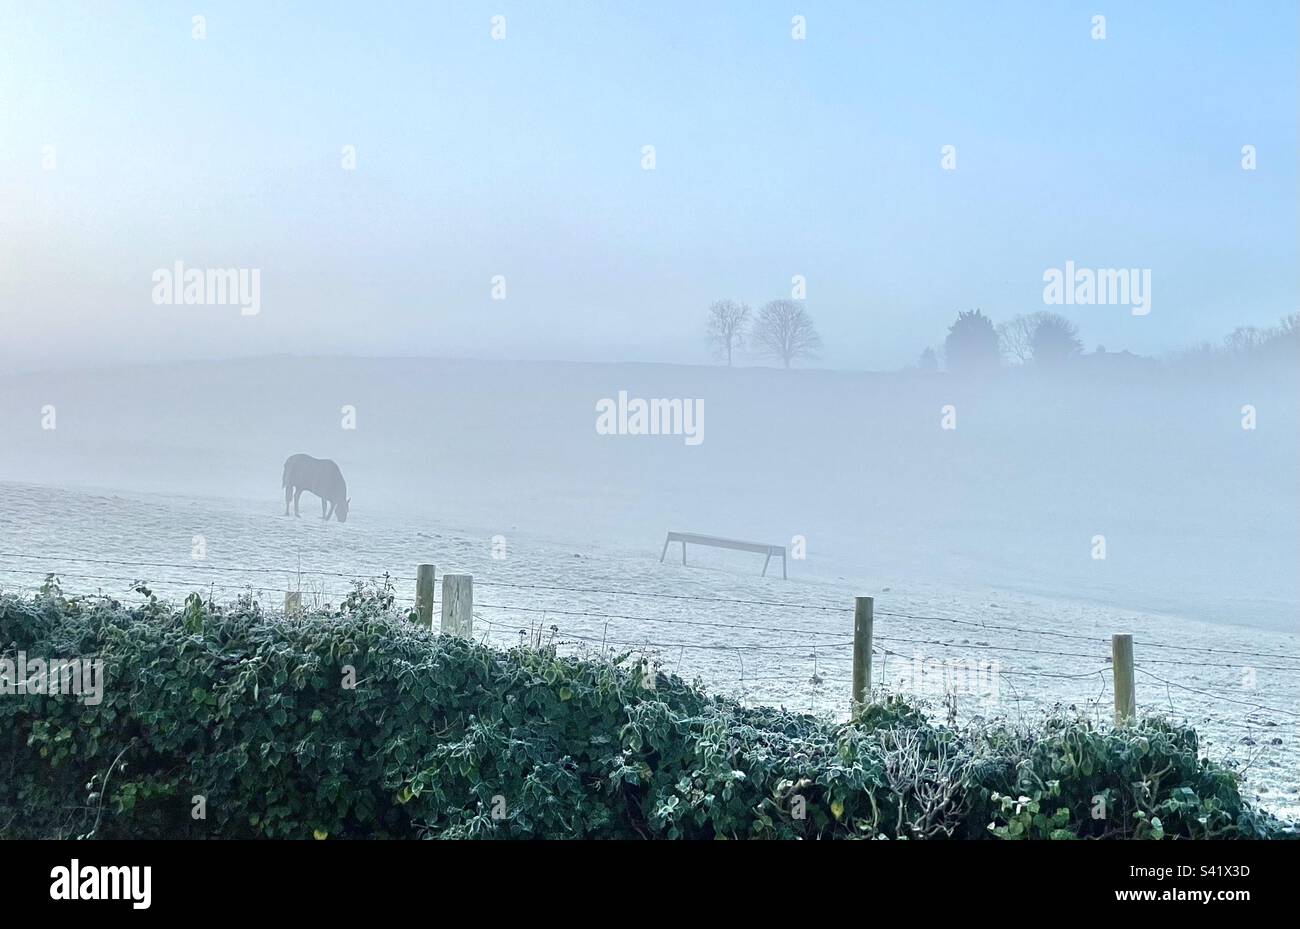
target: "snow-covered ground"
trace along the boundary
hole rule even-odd
[[[1110,635],[1134,633],[1139,707],[1194,722],[1210,756],[1242,764],[1250,791],[1272,810],[1300,817],[1300,487],[1294,479],[1300,444],[1295,372],[1236,372],[1209,382],[1168,375],[1039,382],[1022,372],[979,386],[939,377],[629,365],[507,364],[454,360],[283,359],[0,377],[0,585],[31,590],[52,570],[67,590],[123,593],[137,577],[170,596],[201,588],[227,599],[247,589],[278,607],[286,590],[304,590],[307,600],[336,601],[351,579],[391,574],[400,599],[412,598],[416,563],[475,576],[475,634],[505,645],[532,629],[572,650],[622,646],[653,651],[667,669],[743,699],[840,716],[847,712],[854,596],[875,597],[876,683],[933,697],[955,681],[958,713],[1032,718],[1056,702],[1105,718],[1111,713]],[[691,447],[679,436],[598,436],[594,405],[618,395],[704,399],[704,442]],[[294,451],[338,459],[354,500],[348,523],[321,523],[316,498],[304,497],[302,519],[282,517],[280,465]],[[807,558],[759,578],[762,556],[692,547],[686,567],[676,546],[658,561],[668,528],[807,546]],[[1257,409],[1258,429],[1241,429],[1244,404]],[[955,408],[956,430],[940,428],[946,405]],[[1106,559],[1094,558],[1096,536],[1106,536]],[[357,429],[342,428],[352,406]]]
[[[249,591],[269,608],[279,609],[286,590],[302,590],[308,603],[337,602],[352,581],[390,574],[400,602],[413,602],[415,564],[430,561],[442,573],[470,573],[475,579],[475,636],[500,646],[518,643],[522,630],[576,652],[611,647],[650,652],[670,671],[745,700],[843,717],[849,701],[853,596],[875,597],[876,683],[929,697],[939,713],[945,687],[956,688],[958,712],[1032,719],[1054,704],[1074,706],[1100,719],[1112,712],[1108,636],[1119,630],[1135,634],[1140,708],[1191,721],[1202,732],[1206,753],[1244,766],[1249,788],[1270,810],[1300,816],[1300,636],[993,589],[949,589],[892,576],[803,577],[796,561],[790,580],[759,576],[761,557],[692,547],[685,567],[676,546],[661,564],[657,539],[641,547],[567,544],[506,527],[504,550],[490,529],[394,518],[337,525],[312,516],[284,518],[274,505],[208,498],[62,490],[32,485],[0,483],[0,591],[32,591],[48,572],[57,572],[65,591],[104,591],[132,601],[131,582],[144,578],[158,594],[180,598],[195,589],[225,600]]]

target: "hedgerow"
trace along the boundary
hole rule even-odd
[[[1116,730],[1063,714],[1030,728],[986,724],[961,728],[935,724],[917,707],[886,697],[848,724],[778,709],[747,707],[657,671],[636,656],[567,658],[540,644],[503,651],[421,629],[397,612],[385,590],[357,590],[340,608],[293,618],[265,614],[249,599],[220,607],[193,595],[180,607],[150,597],[144,605],[66,596],[52,584],[36,598],[0,597],[0,654],[103,658],[106,678],[102,702],[92,707],[72,696],[0,695],[0,837],[351,838],[1056,838],[1267,837],[1285,834],[1284,824],[1244,803],[1233,771],[1198,757],[1195,731],[1156,720]]]

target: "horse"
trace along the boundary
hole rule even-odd
[[[340,523],[345,523],[350,506],[346,483],[337,464],[332,460],[315,458],[305,454],[294,454],[284,462],[282,485],[285,491],[285,516],[289,516],[289,505],[292,498],[294,515],[299,517],[299,499],[304,490],[321,497],[322,519],[327,521],[334,514]]]

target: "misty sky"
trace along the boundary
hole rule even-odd
[[[1064,307],[1088,344],[1155,354],[1296,311],[1298,300],[1297,4],[1282,0],[1237,4],[1177,2],[664,2],[244,3],[0,2],[0,364],[22,367],[287,352],[704,362],[703,313],[719,297],[758,303],[788,295],[792,274],[807,276],[807,304],[825,339],[824,366],[894,369],[939,342],[958,309],[980,306],[997,320],[1042,309],[1043,271],[1065,264],[1152,269],[1152,313],[1134,318],[1125,307]],[[234,307],[154,305],[151,274],[180,260],[188,266],[261,269],[261,314],[246,318]],[[1257,146],[1258,170],[1241,169],[1244,144]],[[790,19],[807,16],[807,40],[792,40]],[[941,169],[940,149],[956,145],[957,170]],[[492,275],[506,276],[507,300],[491,299]],[[342,146],[356,145],[356,171],[341,168]],[[1095,13],[1107,16],[1105,41],[1090,37]],[[506,16],[506,38],[493,41],[490,18]],[[207,39],[192,38],[194,13],[206,16]],[[642,170],[642,146],[655,145],[656,169]]]

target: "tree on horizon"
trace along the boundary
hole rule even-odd
[[[1021,314],[996,326],[1000,349],[1005,359],[1014,364],[1027,364],[1032,360],[1033,354],[1032,341],[1034,331],[1041,319],[1049,315],[1044,310],[1027,314]]]
[[[773,300],[762,307],[753,330],[753,339],[763,353],[781,360],[785,368],[789,368],[794,360],[814,358],[822,344],[810,316],[799,302],[791,300]]]
[[[1081,355],[1083,350],[1083,344],[1075,324],[1063,316],[1053,313],[1042,313],[1034,328],[1031,339],[1032,362],[1039,365],[1059,365],[1074,357]]]
[[[971,311],[959,311],[957,319],[950,328],[944,342],[948,370],[954,373],[977,373],[996,369],[1000,364],[999,340],[991,319],[978,309]]]
[[[744,343],[751,312],[748,305],[730,300],[715,301],[710,307],[707,328],[707,337],[717,355],[725,356],[728,367],[732,366],[734,349],[742,347]]]

